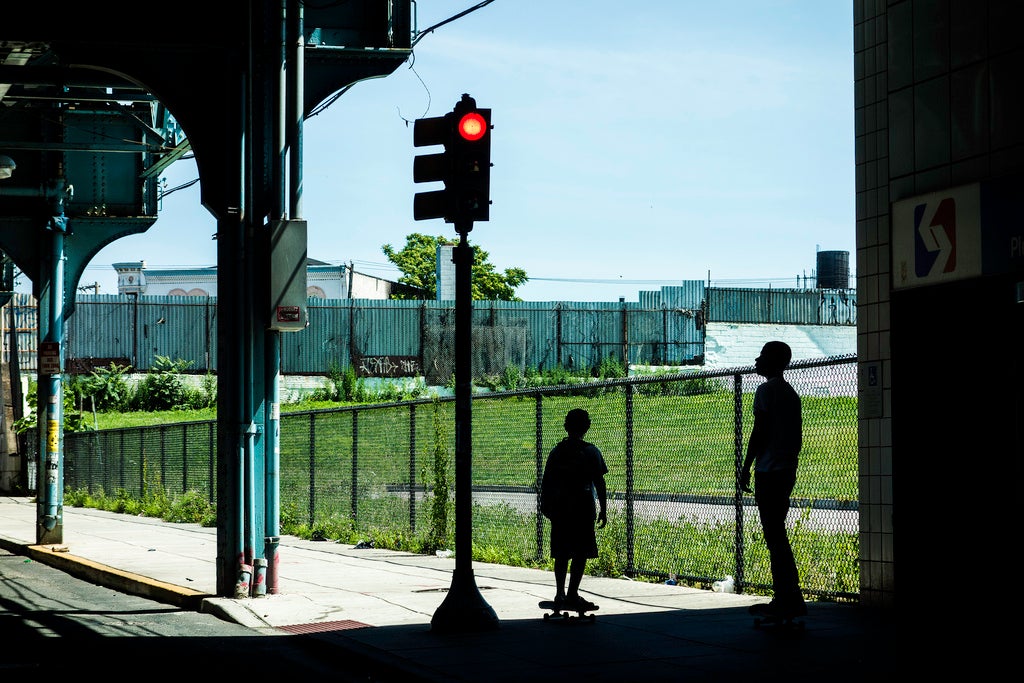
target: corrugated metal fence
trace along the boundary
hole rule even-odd
[[[31,295],[23,293],[14,293],[8,303],[3,306],[1,314],[3,331],[2,338],[4,364],[11,363],[13,359],[22,372],[33,372],[37,369],[38,331],[38,319],[37,302]]]
[[[748,368],[589,383],[473,396],[473,547],[508,564],[547,561],[547,521],[540,515],[536,492],[547,453],[564,434],[562,423],[567,410],[583,406],[594,421],[587,438],[601,447],[608,465],[609,525],[599,533],[601,556],[589,565],[590,571],[663,579],[671,575],[704,586],[731,574],[743,589],[767,589],[771,583],[770,566],[752,496],[741,491],[736,479],[752,421],[752,391],[761,380]],[[292,413],[281,415],[280,489],[283,519],[316,528],[344,528],[348,522],[369,540],[381,533],[391,539],[428,533],[434,464],[439,454],[454,482],[454,400],[437,399]],[[856,356],[797,362],[785,374],[803,398],[804,445],[790,520],[790,534],[805,594],[855,600],[859,592],[859,542]],[[214,422],[194,423],[65,435],[65,487],[112,495],[121,490],[135,497],[162,490],[174,495],[194,490],[216,501]]]
[[[856,298],[853,290],[708,289],[698,280],[652,292],[643,292],[639,302],[529,302],[475,301],[473,312],[473,367],[475,376],[501,374],[507,367],[549,369],[559,366],[574,370],[595,368],[608,357],[624,364],[680,365],[701,364],[704,355],[704,322],[752,322],[821,325],[856,325]],[[364,376],[423,376],[430,385],[447,383],[454,369],[454,302],[367,299],[341,300],[309,299],[309,327],[302,332],[281,334],[281,369],[284,374],[325,374],[351,366]],[[67,321],[66,371],[83,372],[115,362],[143,372],[151,368],[157,355],[191,362],[190,372],[217,370],[217,303],[215,298],[162,296],[78,295],[75,312]],[[5,330],[17,329],[19,366],[26,372],[36,369],[36,302],[26,294],[16,294],[3,317]],[[4,352],[10,359],[10,332],[4,334]]]
[[[782,290],[776,289],[725,289],[709,288],[707,292],[712,321],[721,322],[832,325],[856,325],[856,291],[847,289]]]

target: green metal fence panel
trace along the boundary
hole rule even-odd
[[[88,295],[77,298],[75,314],[69,317],[67,324],[68,372],[87,373],[96,367],[106,367],[112,362],[129,366],[138,371],[144,371],[153,367],[156,356],[186,361],[190,372],[203,372],[215,369],[216,325],[216,301],[209,297],[173,296],[149,297],[132,297],[125,295]]]
[[[285,374],[326,374],[334,369],[342,370],[352,365],[350,339],[352,306],[336,300],[309,299],[307,310],[309,325],[303,332],[280,334],[281,356],[281,371]]]
[[[623,363],[683,365],[698,364],[703,356],[703,326],[708,322],[767,323],[850,326],[856,324],[856,289],[763,289],[706,287],[702,281],[682,281],[677,285],[640,293],[638,302],[554,302],[474,301],[474,373],[498,374],[508,367],[550,369],[558,366],[593,367],[610,356]],[[429,384],[442,386],[453,371],[454,302],[399,300],[310,298],[308,328],[299,333],[281,335],[281,370],[286,374],[324,374],[359,364],[362,359],[415,358]],[[67,357],[69,372],[83,372],[114,359],[142,371],[151,368],[156,354],[192,362],[190,372],[216,371],[217,363],[217,297],[97,295],[76,296],[76,312],[67,320]],[[28,295],[16,294],[7,311],[19,336],[19,366],[26,371],[35,369],[36,301]]]
[[[703,355],[703,339],[688,298],[669,296],[670,308],[644,309],[638,303],[474,301],[472,343],[474,376],[499,375],[511,367],[521,371],[561,367],[573,369],[597,368],[608,358],[620,363],[690,364]],[[454,371],[454,309],[449,302],[405,300],[309,300],[309,326],[300,333],[281,335],[281,371],[285,374],[326,374],[352,367],[363,377],[423,376],[430,385],[445,385]],[[211,297],[139,297],[95,295],[79,297],[76,314],[68,320],[68,364],[71,371],[85,373],[114,361],[140,371],[151,369],[157,355],[188,362],[190,372],[216,371],[216,299]]]
[[[792,324],[808,325],[856,325],[857,299],[855,289],[717,288],[708,288],[708,313],[711,320],[722,322]]]
[[[120,364],[131,365],[136,355],[137,345],[134,314],[136,310],[128,296],[95,295],[77,297],[75,314],[69,317],[66,325],[68,370],[88,370],[98,364],[105,367],[116,360]],[[75,363],[81,364],[80,369]]]

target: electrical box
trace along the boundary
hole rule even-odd
[[[270,255],[270,329],[285,332],[300,331],[308,326],[307,307],[307,223],[303,220],[273,221],[270,225],[271,234]]]

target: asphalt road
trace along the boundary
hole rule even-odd
[[[737,510],[731,501],[711,502],[688,502],[673,500],[666,496],[662,499],[640,499],[634,503],[634,514],[641,519],[660,519],[672,521],[686,520],[696,525],[714,525],[735,523]],[[815,501],[815,505],[808,508],[797,505],[791,506],[788,517],[789,524],[801,523],[805,529],[825,532],[855,534],[859,532],[859,510],[830,506],[824,501]],[[492,506],[506,504],[522,513],[529,514],[537,510],[536,494],[511,491],[473,491],[473,504]],[[743,508],[748,523],[758,519],[757,509],[752,500]],[[609,500],[609,507],[624,509],[624,502],[620,500]]]
[[[0,673],[32,672],[61,677],[116,677],[145,675],[150,679],[187,679],[219,673],[247,676],[315,674],[339,681],[386,681],[387,676],[345,656],[345,652],[309,635],[271,635],[220,619],[213,615],[185,610],[83,581],[43,564],[0,549]]]

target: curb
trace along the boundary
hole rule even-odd
[[[204,599],[215,596],[118,569],[67,553],[63,545],[32,545],[18,544],[12,548],[9,543],[1,543],[10,552],[29,557],[33,560],[47,565],[74,576],[117,591],[139,596],[193,611],[198,611]]]

